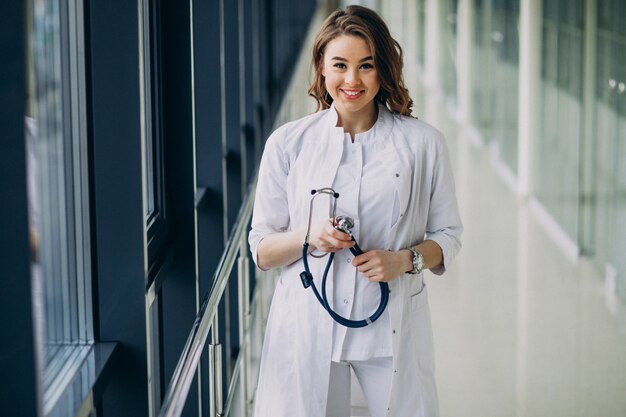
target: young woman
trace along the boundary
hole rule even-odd
[[[458,212],[452,173],[443,137],[436,129],[410,116],[412,103],[402,78],[402,51],[377,13],[357,5],[331,13],[320,30],[313,45],[314,80],[308,92],[318,101],[318,112],[278,128],[267,141],[261,164],[249,242],[255,262],[260,269],[283,268],[274,294],[265,337],[255,407],[255,417],[350,417],[350,367],[354,370],[365,395],[371,416],[431,417],[438,416],[431,325],[423,273],[424,268],[441,275],[460,249],[459,237],[463,229]],[[329,268],[326,289],[331,309],[343,317],[358,320],[368,317],[379,307],[383,281],[388,284],[389,303],[380,317],[363,328],[348,328],[335,321],[300,279],[303,267],[302,250],[307,232],[309,245],[307,259],[314,282],[319,289],[328,258],[319,256],[334,252],[334,264]],[[365,253],[355,256],[348,250],[356,244],[349,235],[337,229],[327,210],[336,202],[336,214],[354,218],[352,234]],[[336,195],[316,198],[310,211],[312,191],[330,187]]]

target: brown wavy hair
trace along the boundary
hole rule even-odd
[[[376,96],[375,101],[383,104],[394,113],[411,116],[413,102],[404,83],[402,72],[403,64],[403,54],[401,46],[391,35],[387,26],[380,16],[375,12],[363,6],[351,5],[342,10],[337,10],[328,17],[317,34],[312,49],[312,64],[315,72],[314,79],[308,91],[309,95],[317,100],[317,111],[329,108],[333,101],[325,86],[325,80],[322,74],[324,55],[325,49],[329,42],[342,35],[356,36],[364,40],[368,45],[374,59],[374,65],[379,76],[380,89]]]

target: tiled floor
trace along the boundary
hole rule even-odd
[[[603,280],[585,261],[571,262],[547,234],[528,204],[519,200],[496,172],[486,149],[473,146],[465,137],[468,132],[458,129],[446,116],[445,106],[429,103],[428,110],[421,118],[440,128],[446,134],[454,168],[460,207],[465,226],[464,247],[453,265],[443,277],[428,276],[428,283],[435,338],[441,417],[523,417],[626,416],[626,309],[622,303],[606,295]]]

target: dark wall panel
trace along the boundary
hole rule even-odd
[[[25,88],[24,45],[24,9],[21,2],[1,2],[0,7],[0,50],[2,54],[2,64],[0,68],[0,153],[0,251],[2,292],[0,290],[0,316],[3,320],[0,348],[0,368],[5,382],[0,390],[0,400],[3,415],[35,415],[37,411],[33,331],[31,310],[30,261],[28,234],[26,183],[26,164],[24,134]]]
[[[190,17],[190,10],[187,3],[183,8],[179,0],[163,0],[159,2],[160,8],[160,47],[161,59],[160,84],[163,94],[162,113],[165,165],[165,187],[169,226],[173,253],[173,265],[161,288],[163,353],[163,373],[165,381],[169,381],[177,364],[196,314],[195,230],[194,212],[195,206],[193,130],[192,119],[192,99]],[[193,416],[198,414],[197,399],[197,389],[195,386],[190,389],[184,416]]]
[[[93,144],[93,213],[96,249],[94,260],[94,272],[97,277],[96,297],[99,308],[96,312],[97,339],[104,341],[119,341],[121,345],[118,367],[114,370],[102,400],[102,410],[105,416],[148,416],[146,342],[144,253],[142,190],[139,82],[138,19],[136,3],[122,0],[95,0],[89,3],[89,50],[90,127]]]

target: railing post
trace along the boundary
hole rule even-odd
[[[219,342],[219,327],[218,314],[216,311],[213,321],[211,332],[211,344],[208,346],[209,350],[209,367],[210,389],[210,417],[219,417],[223,416],[223,402],[222,379],[222,348]]]
[[[249,395],[249,374],[250,354],[248,334],[250,314],[249,285],[249,264],[247,254],[246,236],[242,234],[239,244],[238,273],[239,329],[240,351],[244,355],[241,363],[240,372],[241,405],[244,417],[248,416],[248,407],[250,402]]]
[[[231,406],[235,379],[229,378],[226,399],[223,393],[224,376],[223,372],[223,347],[220,342],[219,306],[224,297],[236,259],[238,260],[241,271],[240,281],[242,292],[239,296],[241,301],[240,319],[242,323],[241,328],[249,333],[250,312],[248,278],[248,270],[247,249],[245,237],[253,206],[254,187],[253,186],[239,212],[234,231],[228,241],[214,277],[214,286],[205,296],[194,323],[165,395],[160,412],[158,417],[179,417],[182,412],[202,355],[202,351],[210,334],[211,340],[208,346],[209,360],[209,399],[208,416],[213,417],[223,417]],[[245,375],[249,375],[249,365],[244,365],[243,362],[251,363],[247,356],[239,356],[236,365],[237,369],[245,367]],[[241,346],[244,352],[251,342],[248,334],[244,334]],[[242,375],[237,373],[237,379]]]

